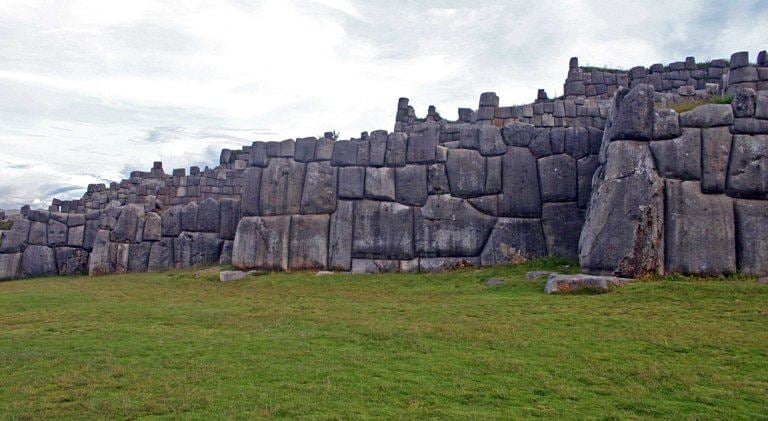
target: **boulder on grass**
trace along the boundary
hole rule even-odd
[[[547,294],[593,293],[598,294],[610,292],[612,288],[622,285],[631,281],[631,279],[621,278],[610,276],[599,276],[580,274],[573,275],[555,274],[551,274],[544,289]]]

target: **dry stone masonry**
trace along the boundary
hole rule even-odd
[[[347,140],[335,140],[333,134],[274,142],[256,142],[239,150],[223,150],[217,168],[176,169],[167,175],[159,161],[148,172],[136,171],[119,183],[91,185],[82,199],[70,201],[55,200],[48,211],[23,208],[8,230],[0,231],[0,279],[80,273],[94,275],[230,264],[239,269],[351,271],[357,273],[432,271],[475,265],[497,265],[551,255],[579,259],[585,272],[625,277],[670,273],[725,274],[740,271],[752,274],[768,273],[768,61],[763,51],[753,65],[745,53],[699,65],[691,57],[684,62],[635,68],[627,72],[583,68],[572,58],[563,97],[550,100],[542,89],[533,104],[503,107],[495,93],[482,93],[477,109],[461,108],[457,122],[443,119],[431,105],[425,118],[418,118],[405,97],[398,102],[394,131],[378,130]],[[716,94],[733,94],[731,104],[707,104],[679,114],[666,106],[689,99],[705,100]]]

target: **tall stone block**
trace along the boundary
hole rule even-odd
[[[502,160],[502,194],[499,206],[499,215],[509,217],[541,217],[541,201],[536,160],[528,148],[520,147],[509,147]]]
[[[302,214],[310,214],[331,213],[335,211],[337,194],[337,168],[333,167],[327,162],[312,162],[307,165],[306,173],[306,177],[302,194],[301,207]]]
[[[290,237],[289,268],[296,270],[314,270],[327,268],[328,257],[329,215],[294,215],[291,220]]]
[[[382,202],[365,200],[355,202],[354,210],[355,214],[354,223],[353,257],[376,259],[409,259],[414,256],[413,241],[413,208],[393,202]]]
[[[263,168],[252,167],[245,170],[243,176],[243,184],[241,196],[241,207],[243,215],[248,216],[259,215],[261,210],[260,201],[260,193]]]
[[[288,254],[290,226],[290,216],[270,216],[268,217],[248,217],[242,218],[238,226],[234,242],[232,256],[232,265],[239,269],[288,270]]]
[[[741,272],[751,275],[763,275],[768,274],[768,201],[735,200],[735,209],[736,237],[736,246],[738,261],[738,267]]]
[[[353,227],[354,201],[339,200],[336,211],[331,216],[328,249],[329,261],[328,265],[330,270],[348,271],[351,269],[352,253]]]
[[[486,174],[486,158],[481,155],[478,151],[467,149],[450,149],[447,156],[446,167],[449,183],[452,195],[465,198],[481,196],[485,194]]]
[[[365,197],[371,199],[395,201],[395,169],[386,167],[380,168],[374,168],[368,167],[366,168],[365,183]]]
[[[733,204],[731,199],[722,195],[707,195],[701,193],[700,182],[666,180],[666,206],[665,229],[666,272],[708,275],[716,275],[736,272],[736,263],[735,246],[736,242]]]
[[[220,230],[220,203],[212,198],[208,198],[200,203],[198,211],[197,226],[197,231],[204,232],[213,232],[218,233]]]
[[[768,135],[751,136],[747,135],[734,135],[726,185],[726,191],[731,196],[743,198],[768,199]]]
[[[577,172],[576,161],[570,156],[563,154],[557,154],[538,159],[538,173],[541,191],[541,198],[543,202],[564,202],[577,200]]]
[[[305,175],[306,164],[300,163],[288,158],[272,159],[263,172],[259,198],[261,215],[283,215],[298,214],[300,210],[302,192]]]
[[[241,201],[234,199],[222,199],[220,203],[220,230],[221,238],[227,240],[233,240],[235,236],[237,225],[241,216]]]

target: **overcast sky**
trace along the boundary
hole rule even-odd
[[[212,1],[0,0],[0,208],[16,208],[25,203],[47,207],[52,197],[78,198],[88,183],[118,181],[134,169],[148,169],[155,160],[163,160],[165,168],[215,165],[221,148],[245,146],[255,140],[276,140],[322,134],[325,130],[338,130],[344,139],[366,130],[392,129],[398,96],[408,96],[420,116],[433,104],[445,117],[456,118],[458,106],[476,107],[480,92],[497,91],[504,105],[531,102],[540,87],[552,96],[561,94],[569,57],[578,55],[581,64],[623,67],[678,61],[691,54],[699,60],[727,57],[734,51],[747,50],[753,60],[758,50],[768,48],[768,3],[761,1],[527,1],[364,1],[342,0]]]

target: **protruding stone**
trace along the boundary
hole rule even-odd
[[[688,127],[700,127],[707,128],[711,127],[732,125],[734,122],[734,115],[731,105],[727,104],[706,104],[697,107],[690,111],[684,112],[679,115],[679,119],[681,126]]]
[[[701,171],[702,165],[701,158],[702,154],[701,141],[701,129],[695,128],[684,128],[682,136],[674,139],[655,141],[650,143],[650,147],[656,162],[660,175],[666,178],[670,178],[688,180],[697,180],[701,179]]]
[[[506,144],[510,146],[523,146],[527,147],[534,135],[534,125],[523,123],[508,123],[502,130],[502,136]]]
[[[256,268],[270,270],[288,270],[288,256],[290,216],[271,216],[269,217],[248,217],[242,218],[238,226],[233,248],[232,265],[239,269],[247,269]]]
[[[302,191],[305,174],[306,164],[300,163],[288,158],[277,158],[271,160],[267,168],[263,171],[259,196],[260,215],[282,215],[299,214],[300,208]]]
[[[639,84],[631,89],[623,88],[618,90],[614,97],[610,113],[610,126],[606,128],[608,140],[650,140],[653,136],[654,108],[654,89],[652,85],[646,84]]]
[[[220,282],[227,282],[241,280],[246,278],[247,274],[243,271],[221,271],[219,274],[219,278]]]
[[[549,278],[545,287],[545,293],[550,294],[590,293],[600,294],[609,292],[615,287],[623,285],[630,281],[629,279],[624,279],[611,276],[599,276],[579,274],[573,275],[552,274]]]

